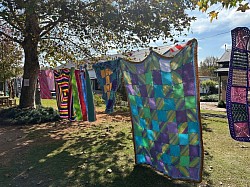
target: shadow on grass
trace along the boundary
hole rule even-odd
[[[36,143],[31,146],[26,155],[22,158],[15,158],[11,166],[3,169],[0,173],[5,177],[7,173],[11,173],[11,177],[6,177],[0,180],[0,185],[2,180],[4,185],[33,186],[37,185],[42,186],[105,186],[120,186],[118,187],[129,186],[134,187],[138,186],[142,187],[161,186],[181,186],[185,187],[197,185],[191,183],[176,181],[172,181],[165,177],[158,174],[148,167],[134,165],[134,155],[132,137],[129,132],[131,129],[127,127],[121,127],[121,124],[118,125],[110,124],[95,126],[89,126],[85,128],[81,128],[78,126],[73,126],[69,127],[70,124],[64,124],[55,129],[49,126],[42,128],[31,128],[27,130],[31,132],[31,137]]]
[[[212,132],[214,131],[210,128],[209,128],[207,123],[203,122],[202,123],[202,130],[208,132]]]
[[[130,111],[129,111],[115,110],[117,111],[112,112],[114,113],[108,114],[104,111],[98,111],[97,114],[105,114],[110,116],[114,116],[121,115],[126,117],[130,117]]]

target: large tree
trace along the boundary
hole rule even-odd
[[[217,64],[218,59],[217,57],[209,56],[211,57],[206,57],[205,60],[204,60],[200,62],[199,75],[202,76],[208,76],[213,77],[215,76],[215,72],[214,71],[219,68],[218,62]]]
[[[190,9],[194,9],[197,4],[198,0],[182,0],[178,1],[174,0],[0,0],[0,34],[18,43],[22,46],[25,55],[24,72],[23,77],[29,84],[23,84],[21,93],[20,104],[20,108],[30,107],[34,107],[34,96],[39,68],[39,54],[45,56],[50,60],[56,57],[60,57],[60,54],[66,54],[68,58],[76,58],[78,59],[95,54],[105,53],[108,49],[130,47],[141,47],[147,45],[151,39],[166,38],[172,38],[176,35],[182,34],[183,30],[189,27],[191,21],[195,19],[187,15],[185,10]],[[6,28],[11,31],[7,33],[5,32]]]

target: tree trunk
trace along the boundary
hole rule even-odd
[[[23,82],[21,92],[20,103],[19,107],[22,108],[35,108],[35,94],[38,75],[39,70],[38,51],[37,51],[40,32],[38,22],[38,16],[34,14],[28,14],[27,13],[25,22],[26,26],[25,25],[27,35],[26,36],[23,43],[22,42],[22,46],[24,50],[25,58],[24,67]]]
[[[26,108],[30,107],[31,108],[35,108],[35,93],[38,75],[39,70],[39,66],[37,48],[37,44],[33,44],[32,42],[26,42],[28,43],[23,46],[24,47],[25,59],[24,67],[23,82],[21,92],[20,103],[19,107],[22,108]]]

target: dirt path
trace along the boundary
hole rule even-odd
[[[22,129],[26,127],[8,126],[0,126],[0,167],[3,166],[8,166],[9,163],[14,156],[21,156],[24,152],[25,151],[24,147],[29,146],[29,145],[32,141],[27,139],[26,136],[26,135]]]
[[[217,111],[226,112],[226,109],[224,108],[218,108],[217,105],[219,103],[215,102],[201,102],[200,105],[201,110],[208,110]]]

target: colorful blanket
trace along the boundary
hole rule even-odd
[[[201,133],[201,127],[199,105],[199,90],[197,66],[197,40],[190,40],[187,44],[177,55],[172,58],[163,56],[152,51],[148,57],[143,62],[135,63],[121,60],[121,67],[123,74],[128,97],[130,105],[136,161],[137,164],[147,164],[159,171],[174,179],[192,180],[197,182],[201,181],[201,177],[203,162],[203,147]]]
[[[68,115],[69,110],[68,105],[69,88],[70,74],[70,70],[68,69],[63,69],[59,70],[54,70],[55,83],[56,95],[57,103],[59,114],[61,118],[66,118],[70,117]]]
[[[245,27],[240,27],[235,29],[231,31],[232,37],[232,47],[230,63],[229,70],[227,90],[226,99],[227,111],[230,133],[233,139],[240,141],[250,142],[250,91],[249,86],[250,88],[250,69],[249,65],[250,57],[250,30]]]
[[[97,80],[99,84],[102,89],[102,97],[104,100],[106,104],[106,108],[105,112],[107,113],[111,113],[113,112],[113,108],[115,103],[116,93],[119,87],[121,80],[120,60],[118,59],[116,60],[99,63],[93,65],[93,69],[95,70],[97,78]]]
[[[94,103],[92,87],[91,82],[87,68],[86,64],[83,68],[83,66],[80,66],[80,77],[82,84],[83,98],[85,102],[86,110],[87,114],[87,118],[89,122],[92,122],[96,120],[95,106]]]
[[[39,78],[38,78],[40,86],[40,94],[42,99],[50,99],[52,98],[50,88],[49,90],[49,85],[47,79],[46,71],[44,70],[40,70],[39,74]]]
[[[71,92],[71,98],[68,100],[70,101],[69,104],[70,107],[69,118],[71,121],[77,120],[78,121],[83,119],[81,108],[80,101],[80,97],[82,97],[83,96],[79,94],[78,89],[77,83],[75,75],[75,68],[72,67],[70,71],[70,85],[71,89],[70,94]]]
[[[85,81],[84,78],[82,81],[81,77],[80,70],[75,70],[75,76],[77,84],[78,94],[80,105],[81,108],[80,109],[82,113],[82,120],[85,121],[87,120],[87,108],[86,110],[87,104],[85,99],[86,97],[86,90],[85,88],[84,90],[82,85],[83,85]],[[83,83],[81,82],[84,81]]]
[[[85,72],[83,66],[80,66],[80,77],[82,86],[83,98],[85,103],[86,115],[86,119],[88,119],[88,106],[87,93],[86,80],[85,76]]]
[[[49,69],[50,70],[45,70],[46,77],[49,90],[52,91],[56,90],[55,89],[54,75],[53,70]]]

